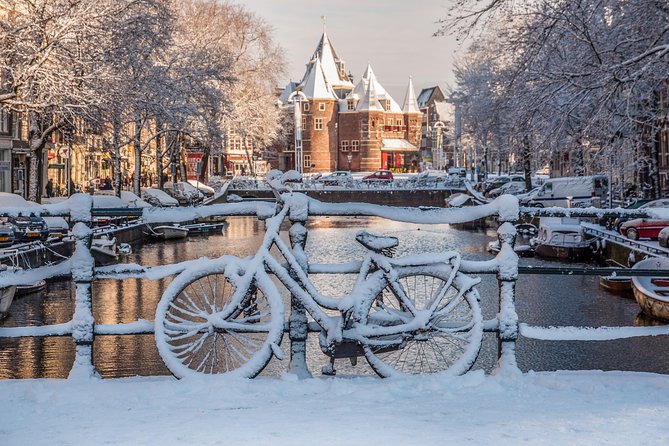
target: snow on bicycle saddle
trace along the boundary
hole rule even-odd
[[[356,240],[368,249],[377,252],[394,248],[398,246],[399,242],[398,238],[389,236],[378,236],[370,233],[366,231],[360,231],[356,236]]]

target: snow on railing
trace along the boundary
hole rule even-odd
[[[499,312],[494,319],[483,322],[484,329],[497,332],[500,347],[497,373],[519,373],[515,356],[515,345],[519,335],[540,339],[569,340],[600,340],[619,339],[634,336],[649,336],[668,334],[667,330],[656,328],[639,329],[628,327],[617,328],[535,327],[520,323],[515,307],[515,287],[518,276],[518,257],[513,248],[517,232],[513,224],[528,209],[519,207],[518,200],[514,196],[504,195],[487,204],[462,208],[401,208],[363,203],[323,203],[300,193],[286,192],[281,194],[280,204],[261,202],[228,203],[192,208],[163,209],[153,208],[143,210],[144,223],[181,222],[217,216],[254,216],[261,219],[266,219],[276,214],[281,207],[289,207],[287,214],[292,225],[290,232],[293,254],[305,271],[312,274],[327,273],[359,273],[361,262],[350,262],[339,264],[310,264],[303,249],[306,238],[306,222],[310,216],[376,216],[396,221],[426,224],[462,223],[489,217],[497,218],[499,225],[497,232],[501,249],[493,259],[481,261],[461,260],[460,271],[475,274],[496,274],[499,285]],[[36,214],[69,216],[74,223],[75,251],[71,258],[57,265],[40,267],[27,271],[0,271],[0,288],[70,274],[76,287],[74,313],[71,321],[48,326],[0,328],[0,337],[72,336],[76,346],[76,356],[69,377],[98,377],[93,363],[92,346],[95,335],[124,335],[154,333],[154,323],[142,320],[121,324],[96,324],[92,312],[92,281],[96,279],[143,279],[156,280],[175,275],[203,260],[199,259],[159,266],[146,266],[135,264],[119,264],[96,268],[90,252],[92,198],[79,194],[61,203],[30,208]],[[304,309],[293,308],[288,323],[291,346],[291,370],[299,370],[293,363],[302,362],[306,370],[306,339],[304,335],[309,329]],[[594,213],[591,209],[582,210],[553,208],[548,210],[553,215]],[[15,215],[26,210],[17,208],[0,208],[0,214]],[[421,262],[421,255],[409,257],[412,262]],[[530,214],[538,210],[532,207]]]

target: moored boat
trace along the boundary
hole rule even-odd
[[[11,285],[0,288],[0,320],[7,316],[15,295],[17,286]],[[14,269],[5,265],[0,265],[0,271],[6,271],[10,268]]]
[[[635,299],[644,313],[654,318],[669,321],[669,277],[635,276],[632,279],[632,287]],[[669,259],[665,258],[649,258],[636,263],[632,269],[640,269],[664,271],[669,271]]]
[[[187,227],[176,225],[160,225],[152,228],[152,233],[155,237],[167,240],[170,239],[181,239],[187,237],[189,231]]]
[[[94,238],[91,243],[90,251],[95,261],[96,266],[103,266],[113,264],[118,262],[118,253],[116,245],[116,238],[105,235],[98,238]]]
[[[612,293],[626,297],[633,298],[632,290],[631,277],[627,276],[599,276],[599,285],[606,290]]]
[[[592,256],[592,245],[590,240],[586,240],[584,232],[580,224],[570,223],[565,223],[558,219],[542,219],[537,236],[531,241],[537,255],[541,257],[554,258],[568,260],[583,260]]]

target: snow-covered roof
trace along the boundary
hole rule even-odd
[[[378,99],[376,90],[375,83],[369,80],[366,90],[361,99],[358,103],[356,109],[358,111],[383,111],[385,110],[381,104]],[[362,78],[360,82],[364,82]]]
[[[435,101],[434,104],[437,115],[439,120],[444,121],[448,121],[452,119],[454,113],[452,104],[445,101]]]
[[[405,96],[403,105],[402,110],[405,113],[421,113],[417,102],[413,85],[412,79],[410,76],[409,82]]]
[[[300,87],[301,91],[305,94],[308,99],[337,99],[336,95],[326,80],[323,72],[323,68],[320,59],[316,58],[315,62],[310,64]]]
[[[383,138],[383,146],[382,151],[418,151],[419,149],[415,146],[405,139]]]
[[[279,98],[279,101],[284,105],[288,103],[288,100],[291,93],[293,93],[300,84],[300,82],[296,82],[290,81],[283,90]]]
[[[343,62],[337,55],[333,47],[329,38],[324,30],[323,34],[311,59],[310,66],[312,65],[315,60],[320,60],[326,82],[333,88],[353,88],[353,84],[345,73],[341,72],[340,71],[338,64],[343,64]]]

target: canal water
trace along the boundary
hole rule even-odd
[[[465,230],[446,225],[422,225],[398,223],[376,218],[313,218],[308,225],[307,254],[313,263],[341,263],[362,258],[365,250],[354,240],[356,232],[364,228],[379,234],[399,237],[398,256],[414,253],[459,250],[466,259],[478,260],[492,258],[486,251],[487,243],[497,237],[494,229]],[[634,300],[610,294],[599,287],[597,276],[551,276],[525,275],[518,280],[516,305],[521,322],[543,326],[628,326],[650,323],[639,315],[639,308]],[[624,370],[669,373],[669,356],[661,353],[669,349],[669,337],[661,336],[615,341],[568,342],[542,341],[520,338],[517,345],[518,365],[525,371],[576,369]],[[146,244],[122,261],[147,265],[157,265],[204,257],[214,258],[221,255],[249,256],[254,253],[264,233],[264,223],[252,218],[230,218],[222,234]],[[71,337],[0,339],[0,378],[66,378],[74,358],[74,345]],[[153,320],[156,305],[170,278],[154,281],[137,279],[95,281],[93,311],[97,323],[110,324],[132,322],[139,319]],[[97,336],[94,345],[94,360],[96,368],[103,378],[169,374],[157,352],[152,334],[127,336]],[[46,292],[16,298],[9,315],[0,325],[5,327],[62,323],[70,320],[74,309],[73,289],[68,281],[49,283]],[[495,276],[485,275],[479,287],[484,318],[492,319],[498,310],[498,288]],[[352,287],[353,275],[320,275],[311,277],[325,295],[340,296]],[[491,371],[495,365],[497,344],[494,334],[486,334],[481,352],[474,368]],[[319,350],[316,334],[311,334],[307,345],[308,366],[317,375],[328,360]],[[372,374],[362,357],[355,368],[346,360],[337,360],[336,368],[340,374]],[[274,359],[263,374],[276,375],[286,372],[287,362]],[[536,259],[521,259],[522,264],[556,264]],[[282,347],[288,358],[289,348],[288,337],[284,336]]]

